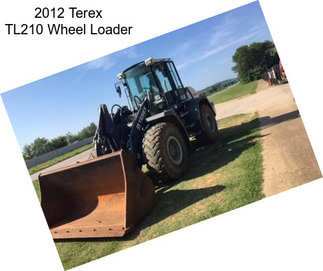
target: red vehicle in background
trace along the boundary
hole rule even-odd
[[[270,86],[272,85],[276,85],[286,83],[288,82],[283,66],[280,60],[278,61],[280,62],[274,65],[269,69],[261,76],[263,80],[267,81]]]
[[[283,82],[287,82],[287,78],[282,64],[280,59],[279,63],[279,67],[281,78]]]

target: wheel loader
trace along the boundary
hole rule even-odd
[[[169,58],[159,59],[149,58],[126,69],[121,73],[117,75],[118,81],[115,85],[116,92],[120,97],[124,92],[128,101],[128,106],[124,105],[114,104],[109,111],[105,104],[99,106],[99,120],[94,139],[95,158],[40,175],[41,205],[54,239],[110,237],[121,237],[133,229],[138,222],[153,208],[155,200],[154,183],[161,182],[167,182],[180,178],[188,167],[188,152],[191,147],[190,138],[195,138],[204,143],[211,143],[216,141],[218,137],[218,129],[215,117],[216,113],[214,106],[205,96],[201,96],[191,87],[184,87],[173,61]],[[149,177],[140,170],[145,164],[149,172]]]

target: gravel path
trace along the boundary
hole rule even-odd
[[[257,92],[258,93],[217,105],[218,119],[224,118],[236,114],[258,112],[260,117],[263,152],[264,166],[264,178],[263,191],[266,197],[286,190],[319,178],[322,176],[296,105],[292,94],[288,84],[268,87],[267,83],[262,80],[259,80]]]
[[[32,180],[38,179],[38,175],[42,172],[46,172],[52,170],[53,170],[69,165],[73,164],[77,162],[81,162],[89,159],[89,157],[92,151],[92,149],[88,149],[90,150],[85,151],[82,153],[76,155],[65,160],[47,168],[32,174],[33,175],[30,175]]]

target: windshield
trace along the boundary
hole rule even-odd
[[[125,80],[128,88],[131,101],[133,106],[138,109],[140,101],[143,101],[147,93],[147,92],[151,92],[152,96],[158,95],[159,93],[157,85],[153,76],[151,68],[147,67],[144,63],[142,63],[129,70],[125,72]]]

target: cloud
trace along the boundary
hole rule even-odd
[[[237,18],[231,14],[228,14],[223,20],[223,21],[214,28],[211,33],[206,39],[204,43],[205,45],[197,57],[193,57],[177,65],[177,69],[181,69],[206,58],[212,56],[233,46],[239,44],[244,41],[248,40],[260,33],[266,28],[265,24],[256,25],[247,30],[243,36],[238,31],[239,27],[241,23]]]
[[[114,66],[118,61],[116,60],[119,58],[127,58],[132,59],[140,57],[140,55],[137,51],[135,45],[131,47],[127,48],[112,54],[96,59],[85,64],[86,69],[99,69],[108,70]]]
[[[256,25],[249,29],[250,34],[252,32],[256,32],[263,31],[267,28],[266,24],[263,23],[261,24]]]
[[[141,56],[137,51],[136,46],[132,46],[132,47],[127,48],[120,51],[116,53],[116,57],[126,57],[131,59],[140,57]]]
[[[223,23],[217,26],[213,31],[213,32],[210,37],[208,44],[211,45],[215,45],[222,42],[227,39],[230,39],[236,28],[239,23],[239,21],[234,17],[230,15],[228,15],[223,19]]]
[[[238,22],[233,16],[227,15],[223,19],[223,21],[212,29],[208,36],[204,42],[205,45],[201,52],[197,57],[186,60],[178,65],[177,66],[178,69],[181,69],[193,63],[197,62],[217,53],[227,48],[228,46],[228,41],[230,40],[233,33]]]
[[[99,69],[108,70],[116,64],[116,61],[109,55],[94,60],[87,63],[86,66],[87,69]]]
[[[176,49],[171,52],[172,55],[176,57],[176,56],[180,56],[181,55],[186,54],[187,50],[188,50],[192,47],[193,43],[192,41],[187,41],[182,43],[176,48]]]
[[[257,28],[247,34],[237,39],[232,40],[217,47],[212,49],[212,48],[207,49],[202,52],[199,57],[189,59],[189,60],[178,65],[177,66],[178,69],[181,69],[189,65],[200,61],[206,58],[214,55],[232,46],[240,43],[253,37],[261,32],[262,30],[261,28]],[[212,44],[212,43],[213,42],[209,43]]]

